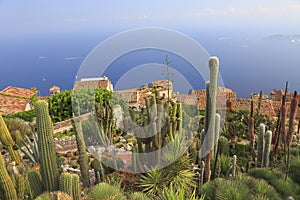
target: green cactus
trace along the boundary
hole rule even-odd
[[[61,174],[59,180],[59,190],[66,193],[67,194],[72,195],[72,189],[73,191],[72,182],[72,174],[65,172]]]
[[[31,192],[33,195],[33,197],[36,197],[43,193],[44,189],[43,191],[43,186],[41,178],[41,176],[38,170],[33,169],[33,170],[28,171],[27,174],[27,178],[30,188]]]
[[[26,188],[25,185],[25,179],[23,175],[19,174],[18,176],[17,174],[16,182],[17,186],[16,184],[17,188],[16,186],[17,190],[17,195],[19,200],[22,200],[24,197]]]
[[[95,184],[97,184],[101,182],[102,181],[104,181],[104,174],[103,170],[104,171],[101,163],[98,159],[94,159],[91,163],[91,168],[95,169],[94,170],[95,176]]]
[[[267,168],[269,167],[271,146],[272,138],[272,133],[269,129],[266,133],[265,143],[264,152],[263,165],[266,169]]]
[[[257,161],[256,166],[260,168],[261,167],[263,167],[263,161],[264,163],[263,158],[265,157],[263,157],[265,146],[265,126],[264,124],[260,124],[259,129],[258,139],[257,148]]]
[[[231,173],[234,178],[236,175],[236,168],[237,156],[235,155],[233,155],[232,162],[232,166]]]
[[[79,200],[80,198],[80,186],[79,177],[77,174],[73,174],[66,172],[65,172],[60,175],[59,186],[60,191],[69,195],[73,197],[74,200]]]
[[[73,188],[72,192],[73,200],[80,200],[81,193],[80,190],[81,192],[80,187],[80,180],[78,175],[77,174],[73,174],[72,177],[72,182]]]
[[[0,115],[0,140],[4,146],[6,146],[7,149],[13,161],[15,161],[17,165],[21,164],[22,165],[20,156],[18,150],[15,150],[15,144],[4,121],[2,117],[2,115]]]
[[[18,199],[17,196],[16,190],[15,190],[13,182],[10,177],[6,169],[4,161],[2,155],[0,155],[0,189],[4,194],[4,196],[6,200],[14,200]]]
[[[54,148],[53,133],[53,125],[51,119],[49,115],[48,106],[46,101],[39,101],[35,103],[35,111],[37,119],[37,134],[39,139],[38,143],[40,162],[40,171],[42,179],[42,182],[46,191],[56,191],[58,188],[58,184],[59,176],[58,167],[56,161],[56,153]]]
[[[84,187],[88,187],[90,186],[89,167],[89,159],[87,155],[86,148],[86,146],[84,140],[82,129],[82,123],[83,122],[79,121],[75,123],[76,128],[76,132],[75,133],[77,146],[79,154],[79,160],[78,160],[80,168],[81,175],[81,179]]]

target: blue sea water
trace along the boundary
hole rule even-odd
[[[208,33],[193,31],[185,33],[198,42],[207,50],[209,54],[218,56],[220,61],[220,72],[225,86],[236,91],[239,97],[247,97],[252,93],[261,90],[268,94],[274,88],[283,89],[285,81],[289,81],[291,90],[300,89],[300,41],[263,39],[268,35],[249,34],[243,33]],[[59,86],[63,89],[72,89],[78,69],[86,56],[102,41],[111,35],[117,32],[107,32],[100,34],[83,33],[74,35],[66,34],[52,34],[33,36],[27,36],[16,38],[0,38],[0,90],[10,85],[27,88],[36,87],[39,91],[41,95],[48,95],[48,89],[54,84]],[[111,64],[110,70],[107,70],[105,75],[109,77],[118,90],[133,87],[137,87],[154,79],[164,79],[166,76],[166,69],[161,65],[165,62],[166,52],[148,49],[146,50],[133,52],[121,57]],[[174,70],[171,70],[170,79],[174,81],[175,90],[183,93],[187,93],[189,89],[203,89],[205,81],[201,77],[196,76],[190,64],[182,58],[169,52],[169,57],[170,65]],[[149,63],[158,63],[154,66],[150,66]]]

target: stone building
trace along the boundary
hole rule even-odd
[[[79,81],[75,83],[75,85],[73,89],[75,90],[87,88],[104,88],[108,90],[109,91],[113,91],[113,86],[111,82],[108,78],[109,77],[104,76],[103,77],[97,78],[83,78]]]

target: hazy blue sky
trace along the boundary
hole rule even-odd
[[[144,26],[160,26],[181,29],[188,28],[225,26],[230,29],[237,27],[241,28],[248,27],[250,31],[254,27],[264,30],[268,29],[270,33],[277,32],[285,33],[289,34],[300,30],[300,16],[300,0],[253,0],[249,1],[233,0],[220,1],[214,0],[191,0],[187,1],[171,0],[104,0],[94,0],[84,1],[74,0],[52,1],[28,0],[24,1],[14,0],[0,0],[0,25],[1,29],[0,36],[10,36],[23,35],[35,33],[60,33],[72,31],[88,31],[93,30],[98,31],[110,29],[123,30]]]

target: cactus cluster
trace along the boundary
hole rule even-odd
[[[132,158],[133,168],[135,171],[147,167],[142,165],[142,163],[150,162],[146,164],[148,167],[153,165],[155,162],[159,165],[162,157],[160,149],[167,144],[167,137],[173,137],[177,134],[181,134],[183,125],[182,124],[182,104],[177,102],[169,101],[164,102],[156,91],[152,96],[145,98],[146,108],[144,112],[138,113],[132,109],[129,110],[132,121],[138,124],[132,129],[137,139],[137,146],[133,148],[133,153],[135,153]],[[143,157],[143,153],[149,152],[156,151],[156,157],[147,158]],[[144,117],[142,119],[138,118],[141,113]]]
[[[27,180],[30,187],[30,191],[31,191],[33,197],[36,197],[42,194],[43,192],[43,186],[41,176],[38,170],[37,170],[34,169],[27,172]]]
[[[73,197],[73,200],[79,200],[80,198],[80,186],[79,177],[77,174],[73,174],[65,172],[60,175],[59,183],[59,187],[60,191],[64,192],[64,193],[68,194]]]
[[[37,127],[38,143],[40,162],[40,171],[44,188],[47,191],[56,191],[58,188],[58,182],[59,176],[58,167],[56,161],[56,153],[54,148],[53,129],[53,125],[51,119],[49,115],[48,106],[46,101],[39,101],[35,103],[35,109],[37,120]]]
[[[260,124],[258,137],[257,150],[257,159],[256,166],[260,168],[263,167],[264,167],[268,168],[269,166],[270,153],[271,147],[272,137],[272,133],[269,129],[266,133],[265,129],[265,125],[264,124]]]

